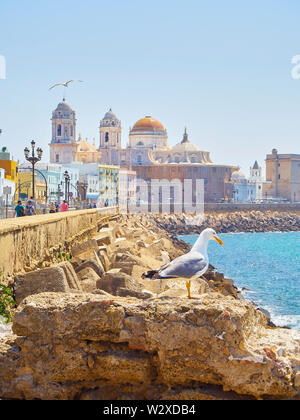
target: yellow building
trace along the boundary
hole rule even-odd
[[[4,169],[5,171],[5,178],[15,183],[17,190],[18,176],[18,162],[14,161],[10,159],[10,153],[8,152],[6,147],[3,147],[0,152],[0,168]]]
[[[15,190],[17,191],[16,195],[20,200],[24,201],[33,196],[33,192],[32,187],[32,172],[19,172],[17,189]],[[35,198],[36,202],[41,203],[39,204],[45,203],[46,191],[46,187],[45,183],[38,180],[35,174]]]
[[[116,206],[119,202],[119,173],[120,169],[118,166],[108,165],[99,165],[99,193],[98,206],[102,207],[106,206],[107,207]]]

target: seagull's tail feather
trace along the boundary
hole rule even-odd
[[[148,272],[143,274],[142,277],[142,278],[147,279],[153,279],[151,280],[159,279],[161,278],[159,272],[156,270],[151,270],[153,271],[148,271]]]

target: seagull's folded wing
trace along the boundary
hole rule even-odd
[[[173,261],[169,264],[163,267],[159,271],[159,275],[164,278],[174,278],[178,277],[187,278],[191,278],[193,277],[207,268],[209,263],[200,253],[191,252],[187,254],[180,257]]]

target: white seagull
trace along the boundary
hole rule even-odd
[[[67,86],[71,83],[77,82],[75,81],[77,80],[70,80],[70,81],[65,82],[67,83],[60,83],[56,84],[48,89],[50,90],[58,86],[63,86],[67,88],[69,87]],[[76,81],[79,82],[83,82],[82,80],[78,80]]]
[[[213,229],[209,228],[202,232],[195,244],[190,252],[174,260],[170,263],[162,267],[156,271],[151,271],[143,275],[144,278],[160,279],[167,278],[181,278],[190,279],[186,284],[188,292],[188,298],[191,299],[191,279],[201,278],[199,277],[206,273],[209,267],[208,246],[210,240],[216,240],[221,245],[223,245],[223,241],[218,237],[216,232]]]

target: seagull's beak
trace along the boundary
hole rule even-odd
[[[214,239],[222,246],[223,246],[223,242],[219,237],[215,236]]]

